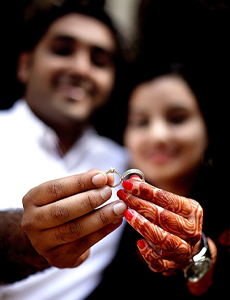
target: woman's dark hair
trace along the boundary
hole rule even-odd
[[[229,221],[226,217],[221,218],[221,226],[216,226],[212,219],[213,215],[213,201],[218,199],[223,194],[222,185],[225,189],[228,176],[224,175],[229,169],[227,140],[228,130],[228,110],[227,105],[229,92],[227,83],[229,71],[223,72],[224,66],[222,65],[218,66],[213,63],[207,64],[200,62],[198,65],[175,61],[171,62],[166,58],[161,60],[146,60],[146,57],[133,65],[130,80],[129,95],[131,95],[134,88],[138,85],[152,80],[161,76],[168,75],[179,76],[187,83],[194,93],[207,127],[210,144],[208,149],[201,161],[201,168],[190,197],[197,200],[201,204],[205,211],[204,224],[205,231],[212,236],[213,234],[218,235],[221,228],[228,226]],[[228,208],[230,205],[229,200],[227,198],[224,203]],[[126,104],[126,119],[127,121],[128,106]],[[226,215],[225,210],[222,215]]]
[[[205,165],[201,165],[201,170],[190,196],[198,201],[204,209],[204,230],[208,236],[216,238],[223,228],[229,228],[229,216],[230,202],[228,198],[226,189],[228,185],[229,155],[228,144],[229,119],[228,104],[230,97],[229,81],[230,75],[230,49],[228,39],[230,32],[230,5],[228,0],[142,0],[140,4],[139,17],[139,58],[130,74],[129,94],[134,87],[141,82],[146,82],[158,76],[166,74],[175,74],[182,77],[192,89],[196,97],[208,129],[210,144],[208,156]],[[218,216],[216,210],[220,200],[224,208]]]

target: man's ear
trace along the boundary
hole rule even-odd
[[[23,84],[25,84],[28,82],[30,75],[30,68],[32,56],[31,52],[22,52],[19,56],[18,60],[17,71],[17,77],[19,81]]]

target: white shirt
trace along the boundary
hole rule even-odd
[[[112,165],[121,173],[125,172],[128,162],[127,153],[123,148],[107,138],[98,136],[94,129],[88,129],[65,156],[61,157],[55,132],[38,119],[32,112],[24,100],[20,100],[9,110],[0,112],[0,188],[1,192],[0,209],[2,210],[12,208],[22,208],[22,199],[29,189],[46,181],[88,171],[89,169],[97,168],[107,172]],[[0,287],[0,299],[21,300],[73,300],[83,300],[90,294],[99,283],[101,279],[103,269],[110,263],[116,252],[118,243],[122,234],[124,225],[122,226],[91,248],[91,255],[83,264],[74,269],[59,269],[52,267],[42,272],[39,272],[21,281],[5,285]],[[113,190],[112,200],[117,199],[116,190]]]

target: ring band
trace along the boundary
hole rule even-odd
[[[122,176],[122,180],[124,181],[127,176],[132,174],[137,175],[140,177],[141,181],[143,181],[144,183],[145,179],[143,172],[142,172],[138,169],[130,169],[126,171],[125,171]]]
[[[132,174],[138,175],[143,183],[144,181],[145,183],[145,178],[143,172],[139,171],[141,170],[135,169],[130,169],[124,172],[122,176],[121,176],[119,172],[116,171],[114,167],[110,167],[110,170],[106,172],[106,174],[111,173],[115,173],[120,177],[120,181],[116,184],[115,183],[112,187],[111,185],[112,188],[119,186],[121,182],[125,180],[126,177]]]
[[[110,170],[106,172],[106,174],[111,173],[117,173],[115,174],[119,175],[120,179],[120,181],[116,184],[112,186],[113,188],[119,186],[120,184],[123,180],[123,179],[120,174],[116,171],[114,167],[110,167]]]

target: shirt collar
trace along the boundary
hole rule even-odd
[[[68,152],[64,156],[59,146],[59,139],[55,131],[50,127],[43,122],[34,114],[25,100],[21,99],[17,104],[19,109],[23,111],[25,119],[29,121],[29,125],[32,135],[36,138],[37,142],[42,149],[49,155],[56,159],[61,160],[63,164],[65,164],[66,168],[70,169],[75,166],[81,161],[83,157],[88,151],[94,147],[98,137],[96,130],[91,126],[85,129],[85,130],[79,139],[75,143]]]

